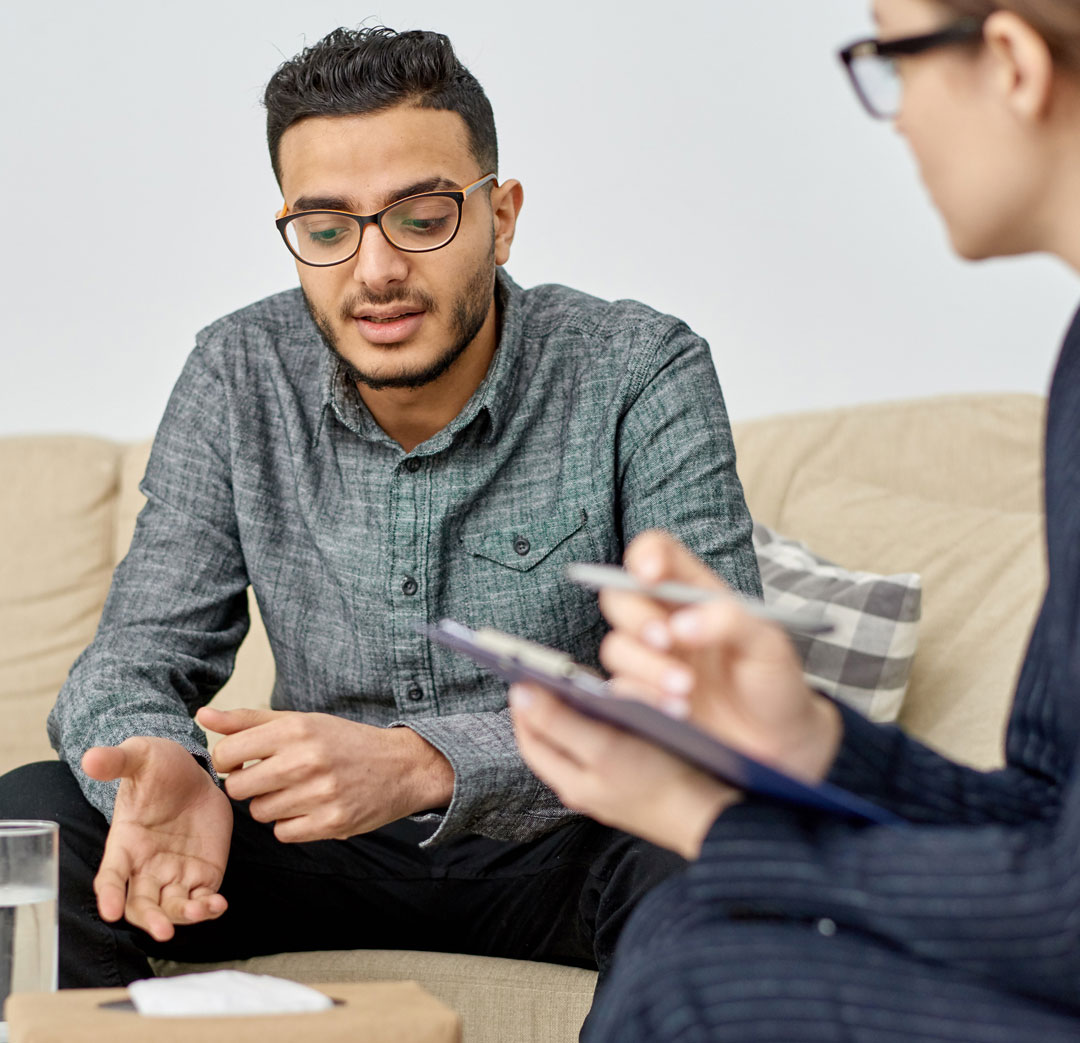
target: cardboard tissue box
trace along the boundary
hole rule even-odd
[[[11,1043],[177,1043],[277,1043],[357,1043],[461,1043],[461,1018],[412,981],[312,985],[338,1002],[330,1010],[307,1013],[201,1017],[149,1017],[138,1014],[128,1002],[127,989],[80,989],[46,993],[23,993],[10,996],[5,1006]]]

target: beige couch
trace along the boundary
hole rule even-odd
[[[885,572],[918,571],[924,580],[924,612],[912,681],[901,724],[945,752],[982,768],[1000,762],[1003,722],[1023,649],[1044,583],[1040,450],[1044,400],[1026,395],[982,395],[905,402],[765,419],[736,426],[739,469],[755,517],[847,567]],[[137,486],[149,447],[74,436],[0,438],[0,698],[4,724],[0,736],[0,772],[27,761],[53,756],[45,737],[44,718],[72,661],[92,637],[113,567],[127,547],[140,501]],[[574,1039],[591,997],[594,974],[578,969],[447,954],[356,951],[285,955],[248,961],[248,967],[310,981],[414,978],[463,1014],[466,1043],[563,1043]],[[258,619],[217,702],[226,706],[266,704],[274,666]]]

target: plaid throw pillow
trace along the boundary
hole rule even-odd
[[[875,721],[891,721],[898,717],[906,691],[916,644],[916,632],[921,613],[921,580],[918,574],[908,573],[887,576],[847,570],[813,554],[804,544],[782,537],[761,524],[755,524],[753,538],[761,573],[765,602],[786,608],[813,611],[835,625],[831,633],[814,636],[797,635],[792,638],[803,660],[805,680],[811,687],[848,704]]]

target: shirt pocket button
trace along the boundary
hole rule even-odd
[[[515,551],[518,555],[523,557],[528,555],[531,549],[531,545],[529,540],[523,536],[517,536],[513,545]]]

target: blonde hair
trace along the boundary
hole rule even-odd
[[[1000,10],[1013,12],[1027,23],[1044,38],[1056,62],[1073,70],[1080,70],[1080,0],[936,0],[941,6],[962,17],[986,17]]]

